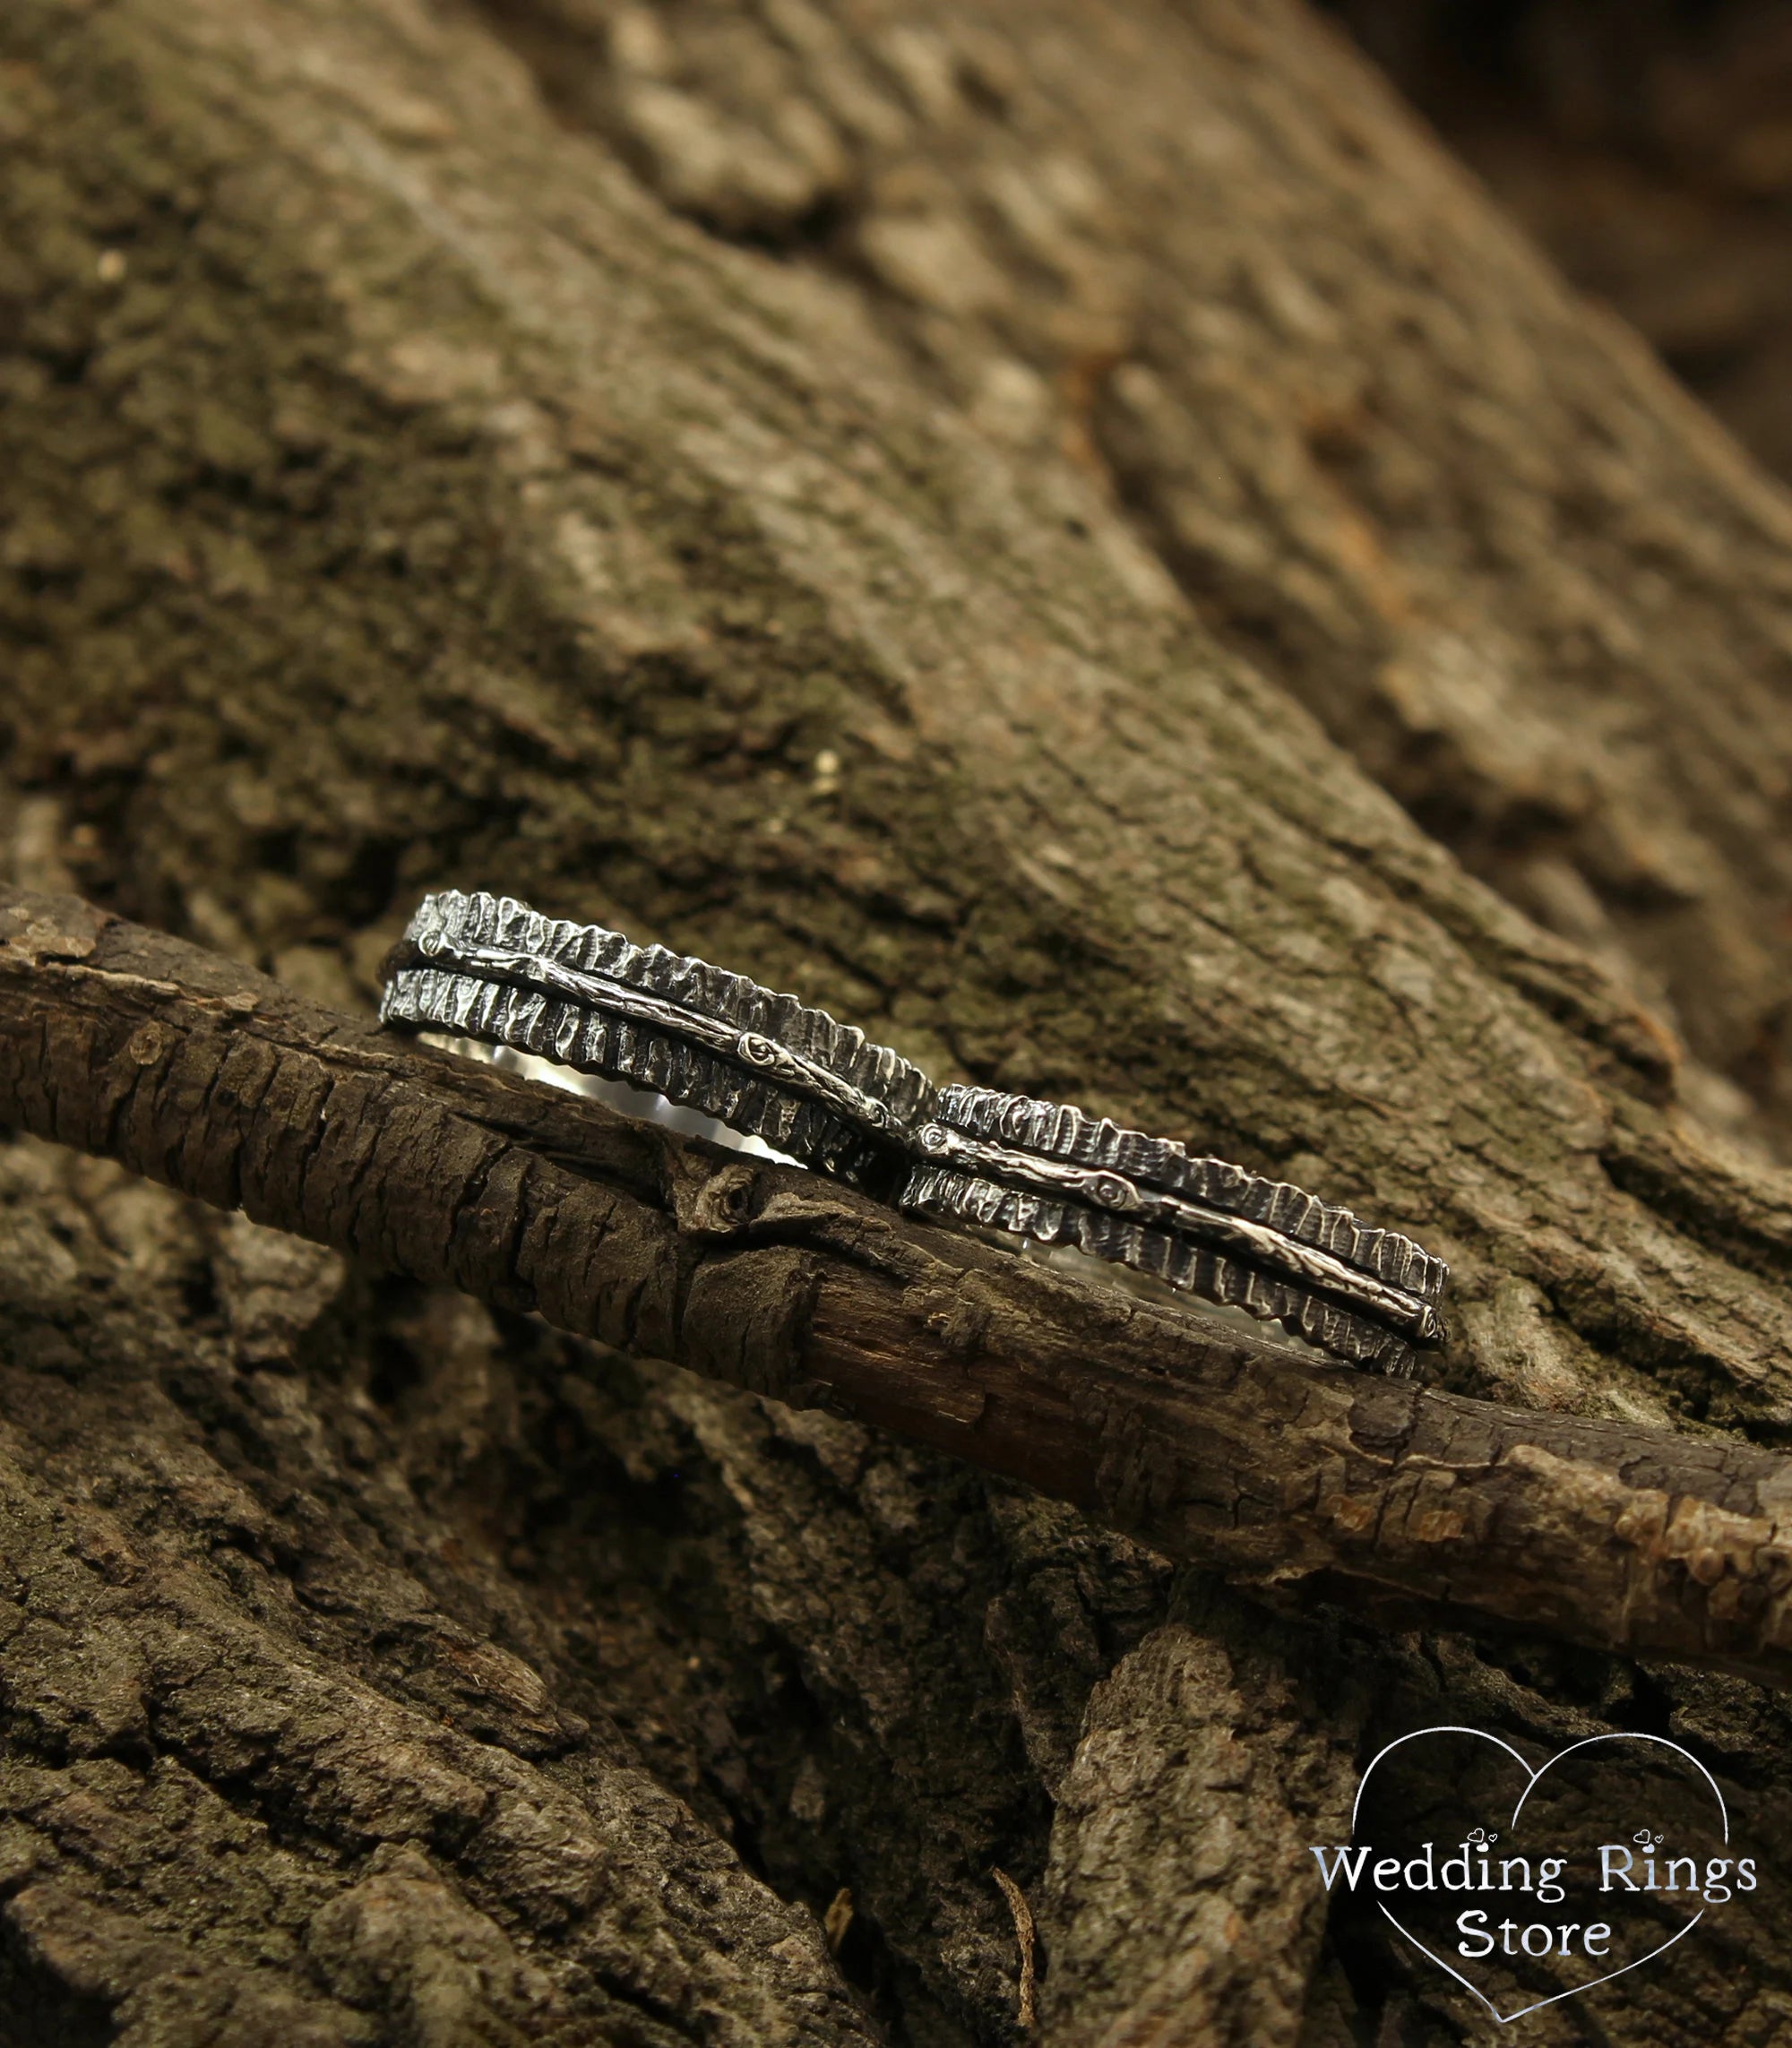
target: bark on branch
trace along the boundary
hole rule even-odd
[[[1792,1677],[1792,1461],[1735,1441],[1512,1409],[1312,1364],[1210,1322],[1041,1269],[980,1242],[919,1226],[807,1174],[747,1160],[523,1080],[411,1046],[312,1004],[246,968],[68,898],[0,891],[0,1118],[378,1265],[542,1316],[561,1329],[678,1364],[798,1406],[828,1406],[1036,1485],[1165,1550],[1254,1580],[1299,1581],[1362,1603],[1394,1598],[1549,1631],[1584,1643],[1713,1664],[1778,1685]]]

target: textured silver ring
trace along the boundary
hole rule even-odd
[[[1396,1374],[1413,1371],[1416,1347],[1436,1346],[1447,1334],[1438,1309],[1449,1269],[1407,1237],[1373,1226],[1300,1190],[1065,1106],[956,1083],[938,1091],[932,1115],[914,1131],[917,1158],[897,1199],[905,1209],[1077,1248],[1153,1275],[1172,1286],[1279,1323],[1336,1357]]]
[[[1292,1187],[1065,1106],[956,1083],[938,1090],[921,1071],[853,1028],[735,974],[658,946],[639,947],[614,930],[548,918],[512,898],[445,891],[426,898],[388,962],[382,1021],[499,1046],[655,1093],[770,1144],[806,1166],[932,1217],[1078,1249],[1281,1326],[1341,1361],[1400,1374],[1414,1369],[1416,1349],[1444,1341],[1439,1307],[1448,1268],[1414,1243]]]
[[[900,1176],[912,1127],[926,1120],[935,1090],[921,1071],[853,1028],[733,973],[659,946],[640,947],[610,928],[548,918],[512,898],[445,891],[425,899],[387,964],[381,1021],[505,1046],[656,1093],[758,1138],[806,1166],[853,1184],[887,1193]]]

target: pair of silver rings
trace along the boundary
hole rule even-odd
[[[1340,1361],[1400,1375],[1414,1370],[1416,1348],[1440,1345],[1446,1265],[1405,1236],[1374,1226],[1294,1187],[1067,1106],[978,1087],[935,1084],[912,1063],[823,1012],[728,971],[602,927],[548,918],[511,898],[446,891],[425,899],[387,963],[382,1022],[504,1047],[665,1097],[823,1173],[922,1215],[1076,1249],[1281,1326]]]

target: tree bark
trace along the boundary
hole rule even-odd
[[[1779,1459],[1791,1416],[1788,1186],[1767,1159],[1786,977],[1788,506],[1619,330],[1580,306],[1330,33],[1288,5],[673,8],[317,0],[14,0],[1,17],[8,811],[15,875],[177,929],[347,1011],[424,886],[493,884],[789,985],[940,1072],[1067,1096],[1309,1184],[1436,1243],[1458,1271],[1443,1394],[1545,1414],[1553,1430],[1678,1432],[1686,1462]],[[5,2018],[17,2041],[331,2041],[1018,2040],[1021,1954],[1003,1871],[1038,1919],[1039,2030],[1048,2041],[1458,2039],[1464,2009],[1389,1949],[1337,1951],[1303,1844],[1340,1838],[1357,1751],[1426,1719],[1493,1727],[1536,1750],[1609,1724],[1672,1729],[1731,1787],[1783,1882],[1784,1708],[1744,1679],[1271,1603],[949,1459],[398,1281],[22,1139],[5,1153],[3,1553],[10,1573],[0,1788]],[[1792,1986],[1792,1944],[1762,1904],[1646,2003],[1621,1981],[1584,2007],[1617,2043],[1770,2039]]]
[[[1690,14],[1666,0],[1604,0],[1563,6],[1547,0],[1506,0],[1468,13],[1448,0],[1330,0],[1326,3],[1577,287],[1596,297],[1638,331],[1753,455],[1783,478],[1792,472],[1792,413],[1780,369],[1792,318],[1792,162],[1778,144],[1788,72],[1788,48],[1779,12],[1750,0],[1719,0]]]
[[[1067,1502],[1171,1555],[1285,1587],[1305,1582],[1376,1608],[1393,1596],[1453,1614],[1525,1623],[1599,1648],[1656,1651],[1783,1686],[1792,1676],[1792,1460],[1727,1441],[1516,1410],[1375,1381],[1188,1306],[1164,1312],[1094,1280],[1062,1279],[964,1234],[934,1230],[803,1170],[745,1160],[534,1082],[441,1060],[289,995],[263,977],[68,899],[0,889],[0,1119],[409,1279],[447,1286],[643,1357],[666,1359],[783,1402],[865,1420]]]

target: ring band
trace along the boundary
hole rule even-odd
[[[1413,1371],[1415,1346],[1438,1346],[1447,1335],[1438,1307],[1449,1269],[1408,1237],[1363,1223],[1350,1212],[1297,1189],[1065,1106],[952,1083],[938,1092],[932,1118],[914,1132],[918,1158],[897,1200],[904,1208],[1081,1249],[1284,1327],[1336,1356],[1397,1374]]]
[[[513,899],[446,891],[426,898],[387,963],[381,1021],[507,1046],[567,1067],[650,1089],[759,1138],[812,1168],[877,1192],[893,1189],[906,1155],[905,1132],[926,1113],[934,1090],[920,1071],[853,1028],[734,974],[658,946],[641,948],[609,928],[549,919]]]
[[[426,898],[386,963],[381,1021],[505,1046],[659,1094],[765,1141],[803,1165],[930,1217],[1080,1249],[1283,1327],[1342,1361],[1400,1375],[1415,1369],[1415,1347],[1441,1345],[1447,1334],[1438,1309],[1449,1269],[1415,1243],[1293,1187],[1063,1105],[958,1083],[938,1089],[918,1068],[820,1011],[696,959],[636,944],[609,928],[547,918],[512,898],[447,891]]]

